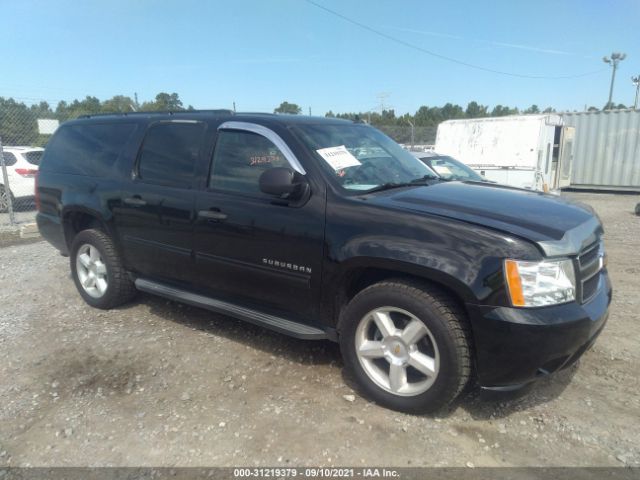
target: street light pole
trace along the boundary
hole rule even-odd
[[[636,86],[636,91],[634,105],[634,109],[638,109],[638,104],[640,89],[640,75],[630,78],[632,79],[632,83]]]
[[[414,123],[409,120],[407,120],[411,128],[411,150],[415,149],[414,148],[415,142],[415,137],[414,132],[415,134],[415,128]]]
[[[610,57],[603,57],[603,61],[608,64],[612,65],[612,74],[610,86],[608,102],[604,109],[611,109],[612,103],[612,97],[616,72],[619,62],[625,59],[626,55],[625,53],[613,52]]]

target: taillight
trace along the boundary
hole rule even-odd
[[[36,169],[20,168],[16,168],[15,171],[18,174],[24,177],[33,177],[37,174],[38,170]]]
[[[38,211],[40,211],[40,195],[38,185],[39,181],[38,183],[39,172],[37,170],[35,174],[34,189],[34,199],[37,212]]]

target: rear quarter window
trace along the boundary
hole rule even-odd
[[[98,177],[108,175],[119,156],[127,144],[137,127],[136,123],[97,123],[95,124],[79,124],[60,127],[47,146],[42,161],[41,170],[54,172]]]
[[[38,166],[40,165],[42,156],[43,155],[43,151],[37,151],[33,150],[35,151],[29,151],[24,153],[23,155],[30,164]]]

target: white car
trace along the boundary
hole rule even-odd
[[[8,208],[8,201],[9,195],[13,200],[14,209],[17,206],[22,207],[31,202],[34,197],[35,176],[38,170],[40,162],[44,149],[39,147],[13,146],[4,146],[3,151],[4,159],[7,170],[9,189],[5,186],[4,176],[0,169],[0,212],[5,212]]]
[[[412,151],[411,153],[433,171],[441,178],[445,180],[472,181],[495,183],[488,180],[468,166],[450,156],[439,154],[433,151],[418,152]]]

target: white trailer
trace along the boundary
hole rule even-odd
[[[565,127],[561,116],[554,114],[526,115],[445,121],[438,126],[435,149],[438,153],[452,156],[473,168],[490,180],[518,187],[544,191],[556,190],[569,185],[571,177],[572,149],[575,129],[571,127]]]

